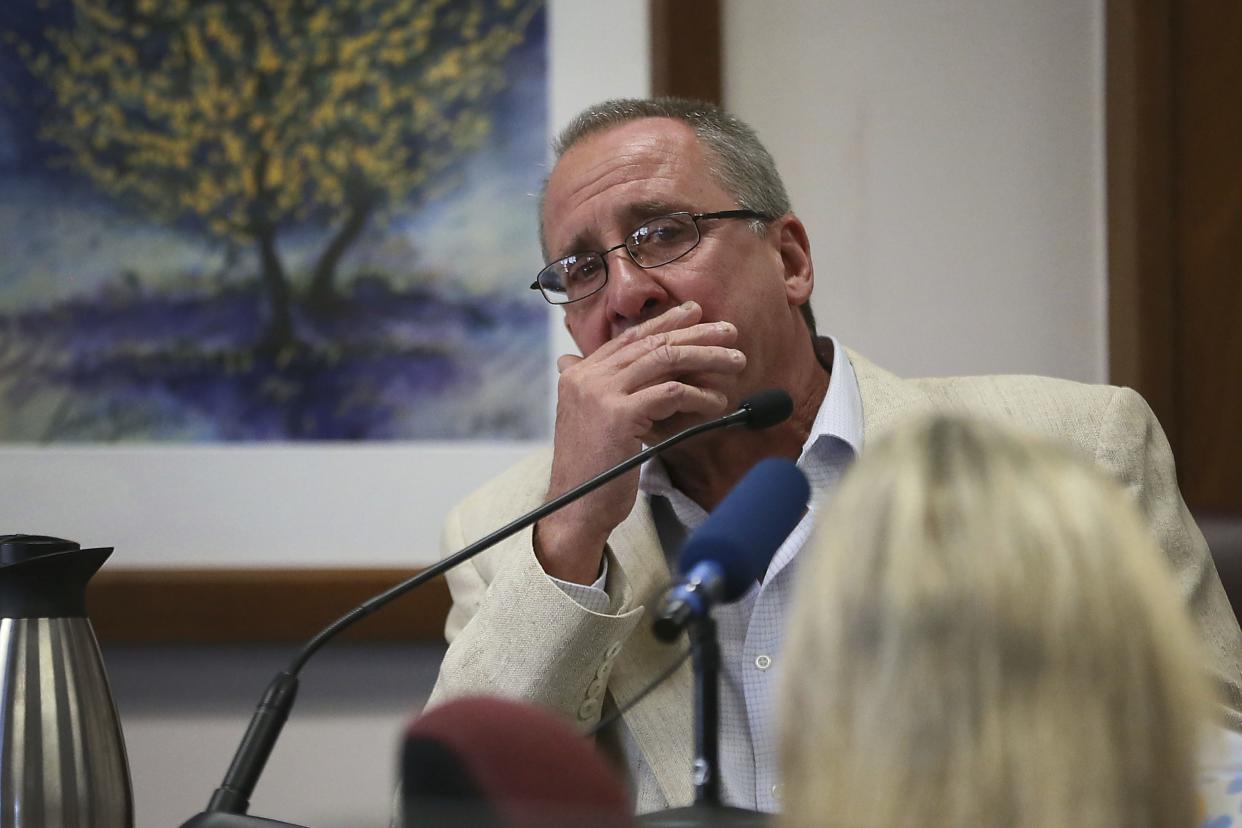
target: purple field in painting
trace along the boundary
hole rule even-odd
[[[393,289],[385,280],[360,278],[330,311],[311,312],[295,305],[296,343],[271,352],[253,346],[263,321],[257,285],[203,293],[149,294],[112,288],[42,310],[6,315],[0,333],[0,363],[9,439],[40,442],[73,441],[189,440],[193,441],[411,439],[476,437],[523,438],[539,433],[545,416],[539,405],[532,406],[529,389],[544,385],[546,313],[540,306],[500,296],[439,295],[425,288]]]

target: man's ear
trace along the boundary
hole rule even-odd
[[[798,217],[791,212],[779,219],[773,229],[777,234],[776,241],[783,265],[787,297],[791,306],[800,306],[809,300],[814,284],[813,264],[811,259],[809,239],[805,227]]]

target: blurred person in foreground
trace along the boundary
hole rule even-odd
[[[968,420],[937,417],[900,430],[873,447],[848,474],[823,515],[806,559],[791,615],[780,699],[783,771],[787,788],[784,824],[888,828],[952,826],[1172,828],[1197,826],[1204,813],[1195,786],[1195,762],[1214,721],[1205,655],[1178,595],[1167,564],[1135,509],[1112,480],[1058,446]]]

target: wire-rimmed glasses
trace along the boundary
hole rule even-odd
[[[540,291],[548,303],[559,305],[580,301],[601,290],[607,283],[608,274],[606,258],[609,253],[624,248],[637,266],[647,269],[668,264],[686,255],[702,240],[698,222],[703,220],[734,219],[762,220],[766,217],[754,211],[741,209],[706,213],[677,212],[647,220],[628,234],[623,242],[604,251],[575,253],[548,264],[539,273],[529,288]]]

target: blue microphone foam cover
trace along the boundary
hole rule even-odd
[[[727,495],[683,546],[678,563],[679,574],[685,575],[703,560],[716,561],[724,571],[726,586],[725,602],[737,600],[765,573],[772,557],[800,520],[809,501],[810,489],[806,478],[793,462],[783,458],[768,458],[755,465]]]

